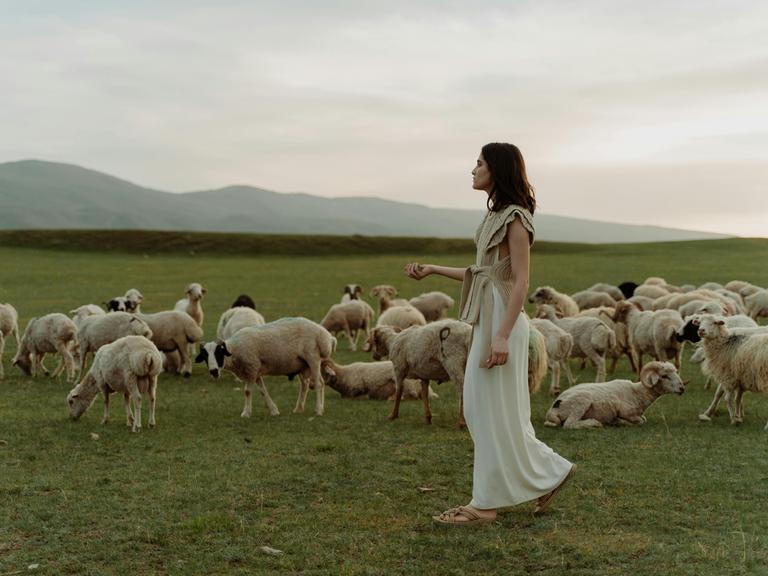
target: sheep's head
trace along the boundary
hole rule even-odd
[[[552,321],[556,320],[559,316],[558,317],[557,311],[554,306],[547,304],[537,304],[536,308],[535,317],[538,318],[548,319]]]
[[[549,303],[553,301],[553,290],[548,287],[538,287],[530,296],[528,299],[529,303],[545,304]]]
[[[680,395],[684,393],[686,383],[682,381],[674,365],[669,362],[652,361],[645,365],[641,371],[640,380],[647,387],[655,390],[661,394],[667,394],[672,393]]]
[[[151,339],[153,334],[151,329],[149,327],[144,321],[137,317],[132,317],[129,322],[130,329],[134,335],[143,336],[148,339]]]
[[[701,306],[696,310],[695,314],[704,314],[725,315],[726,310],[724,306],[717,302],[712,301],[706,303]]]
[[[358,300],[362,294],[363,290],[361,286],[357,284],[349,284],[344,287],[344,294],[349,295],[350,299],[354,300]]]
[[[389,326],[378,326],[371,333],[369,350],[371,350],[373,355],[373,359],[377,361],[381,360],[387,357],[389,353],[389,342],[388,337],[399,331],[393,327]]]
[[[94,377],[89,372],[78,385],[70,391],[67,397],[67,401],[71,418],[75,420],[79,419],[82,415],[92,404],[97,394],[98,390]]]
[[[723,337],[728,333],[725,325],[725,319],[721,316],[711,315],[710,314],[698,316],[698,335],[702,338],[716,338]]]
[[[689,341],[695,343],[700,341],[698,322],[700,318],[700,315],[695,314],[689,317],[688,317],[684,324],[676,333],[675,337],[678,342]]]
[[[221,341],[204,343],[200,348],[199,353],[195,359],[195,363],[206,363],[212,377],[218,378],[222,369],[224,368],[225,358],[232,355],[226,346],[226,342]]]
[[[201,284],[197,283],[191,283],[185,288],[185,293],[189,299],[193,301],[197,301],[202,300],[203,296],[208,292]]]
[[[31,358],[29,354],[23,354],[17,353],[12,361],[12,366],[15,366],[22,370],[25,375],[30,376],[31,372],[32,365]]]
[[[371,289],[370,296],[378,298],[392,298],[396,296],[397,292],[396,288],[390,285],[378,285]]]
[[[122,311],[124,312],[128,311],[128,300],[124,297],[115,297],[104,303],[107,310],[111,312]]]
[[[321,361],[321,375],[325,383],[332,386],[336,383],[337,375],[336,371],[334,369],[334,363],[331,361]]]

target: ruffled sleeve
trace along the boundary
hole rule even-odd
[[[496,213],[493,213],[486,222],[487,226],[485,231],[487,239],[485,246],[486,251],[502,242],[506,235],[507,225],[516,218],[520,219],[523,225],[529,233],[530,244],[533,245],[535,233],[533,222],[533,217],[529,211],[522,207],[517,205],[511,205]]]

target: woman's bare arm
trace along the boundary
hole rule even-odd
[[[413,279],[420,280],[429,275],[436,274],[459,281],[463,280],[466,268],[449,267],[430,264],[422,264],[413,262],[407,264],[404,268],[406,275]]]

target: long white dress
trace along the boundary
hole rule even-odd
[[[482,312],[473,334],[473,339],[466,367],[463,396],[465,419],[474,443],[473,491],[471,505],[479,509],[492,509],[508,507],[540,497],[559,485],[571,469],[572,464],[536,438],[530,419],[530,402],[527,381],[529,331],[528,319],[525,313],[521,312],[509,337],[509,355],[506,364],[488,369],[480,367],[481,362],[490,352],[479,344],[484,330]],[[493,287],[492,333],[496,332],[503,319],[505,308],[503,300],[497,289]]]

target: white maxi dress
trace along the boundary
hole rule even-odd
[[[513,506],[542,496],[560,484],[571,469],[572,464],[535,437],[535,432],[530,420],[530,403],[527,380],[529,332],[529,321],[524,311],[520,313],[508,340],[509,355],[506,364],[488,369],[481,366],[489,353],[489,337],[496,331],[503,320],[506,306],[501,293],[490,280],[476,292],[488,290],[491,294],[475,294],[478,303],[471,346],[466,367],[463,396],[465,419],[474,443],[473,487],[471,505],[479,509],[495,509]],[[532,217],[521,207],[511,207],[501,214],[492,214],[483,221],[476,237],[479,241],[477,268],[498,263],[498,246],[484,246],[500,236],[505,237],[507,223],[519,216],[526,227],[533,234]],[[483,308],[492,304],[491,314]]]

